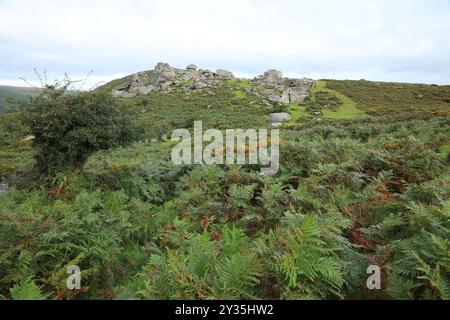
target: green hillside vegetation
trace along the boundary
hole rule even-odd
[[[140,115],[140,121],[146,132],[146,138],[160,138],[162,135],[170,133],[175,129],[184,128],[192,128],[194,121],[203,121],[203,125],[208,128],[226,129],[229,128],[262,128],[267,126],[268,116],[274,110],[272,106],[265,105],[261,100],[256,97],[245,94],[239,87],[230,86],[221,88],[212,89],[189,92],[188,94],[181,88],[169,93],[154,93],[147,96],[134,98],[125,98],[122,100],[124,104],[130,107],[135,108]]]
[[[20,100],[22,101],[26,99],[31,95],[33,95],[37,94],[37,89],[32,88],[18,87],[0,86],[0,112],[4,110],[6,107],[8,103],[8,101]]]
[[[270,106],[243,90],[251,83],[235,80],[220,88],[188,92],[181,87],[168,94],[152,93],[148,96],[115,100],[124,112],[134,115],[143,135],[135,141],[93,152],[81,167],[61,169],[49,182],[33,175],[37,145],[22,139],[31,133],[19,113],[0,114],[0,120],[0,159],[0,182],[8,182],[13,190],[0,194],[0,298],[9,299],[357,299],[450,299],[450,148],[450,115],[446,114],[445,87],[403,85],[404,93],[396,85],[328,80],[316,82],[310,100],[301,105]],[[268,114],[281,109],[291,111],[295,124],[282,132],[280,173],[273,177],[262,177],[258,166],[175,166],[169,158],[173,144],[160,138],[178,128],[191,128],[194,120],[203,120],[205,128],[267,128]],[[366,286],[368,265],[379,265],[382,269],[382,291],[369,291]],[[82,290],[71,291],[66,288],[67,266],[78,265],[82,271]],[[423,98],[408,107],[407,103],[419,87]],[[321,116],[312,115],[308,107],[320,108]],[[402,103],[401,96],[410,97]]]
[[[419,84],[391,83],[373,82],[363,80],[357,81],[345,81],[327,80],[326,83],[327,88],[340,92],[354,101],[358,107],[370,114],[382,114],[386,112],[413,111],[436,111],[450,108],[450,86],[442,86]]]
[[[314,81],[314,87],[310,90],[311,96],[304,102],[299,104],[297,103],[290,105],[287,109],[291,115],[294,121],[301,122],[301,123],[313,119],[348,119],[352,119],[365,114],[365,112],[358,107],[357,103],[341,92],[328,88],[327,81],[322,80]]]

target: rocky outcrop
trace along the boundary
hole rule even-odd
[[[225,70],[218,70],[215,72],[208,70],[198,69],[196,65],[192,64],[188,65],[185,69],[176,69],[165,63],[158,63],[153,70],[149,71],[139,72],[123,79],[123,85],[112,92],[115,97],[128,97],[136,95],[146,95],[153,91],[161,91],[165,92],[169,91],[174,87],[178,86],[191,81],[194,83],[189,87],[193,90],[200,90],[206,88],[210,88],[219,86],[223,84],[223,80],[236,78],[233,73]]]
[[[262,75],[255,78],[252,82],[264,88],[260,93],[264,98],[273,103],[291,104],[304,101],[309,96],[309,91],[313,84],[313,80],[305,78],[301,79],[284,78],[281,71],[275,70],[269,70]]]
[[[187,66],[186,69],[188,71],[197,71],[197,66],[195,64],[191,64]]]
[[[208,88],[214,88],[223,86],[228,84],[225,80],[235,79],[234,74],[230,71],[219,69],[214,72],[207,69],[198,69],[196,65],[192,64],[188,65],[185,69],[176,69],[166,63],[158,63],[153,70],[149,71],[139,72],[123,79],[121,85],[113,91],[113,95],[117,97],[132,97],[138,95],[146,95],[154,91],[167,92],[171,91],[174,87],[183,87],[187,90],[202,90]],[[252,80],[253,85],[245,88],[246,93],[256,95],[270,103],[289,104],[301,102],[309,95],[309,90],[313,84],[313,80],[309,79],[297,79],[285,78],[280,70],[270,70]]]
[[[215,74],[218,78],[225,79],[234,79],[235,77],[233,73],[225,70],[219,70],[221,69],[217,70]]]

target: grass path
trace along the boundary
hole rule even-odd
[[[324,118],[331,119],[351,119],[365,114],[366,113],[358,108],[355,102],[345,95],[335,90],[330,89],[326,87],[326,81],[319,80],[314,82],[314,86],[311,90],[311,94],[313,95],[318,92],[323,91],[327,92],[334,95],[340,99],[343,103],[343,105],[335,111],[329,110],[322,110]],[[312,115],[304,110],[305,108],[296,104],[293,104],[288,108],[294,120],[295,120]]]

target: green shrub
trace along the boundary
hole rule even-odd
[[[120,108],[115,99],[110,95],[100,92],[67,92],[67,86],[48,86],[39,96],[30,98],[22,107],[22,120],[29,128],[29,133],[35,136],[32,146],[35,152],[36,167],[41,174],[48,176],[53,176],[59,171],[81,167],[90,155],[99,150],[127,144],[136,139],[138,131],[131,119],[131,115],[126,109]]]

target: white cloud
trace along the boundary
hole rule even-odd
[[[360,78],[420,82],[450,83],[450,3],[446,0],[378,0],[327,0],[303,1],[235,0],[219,1],[201,0],[181,1],[159,0],[155,1],[81,0],[2,0],[0,4],[0,78],[10,81],[21,76],[29,76],[33,67],[48,69],[50,74],[69,73],[76,77],[82,77],[92,68],[95,76],[109,80],[114,76],[152,68],[158,61],[166,61],[181,68],[192,62],[207,68],[226,68],[242,75],[254,75],[271,68],[282,69],[286,74],[313,75],[329,78]]]

